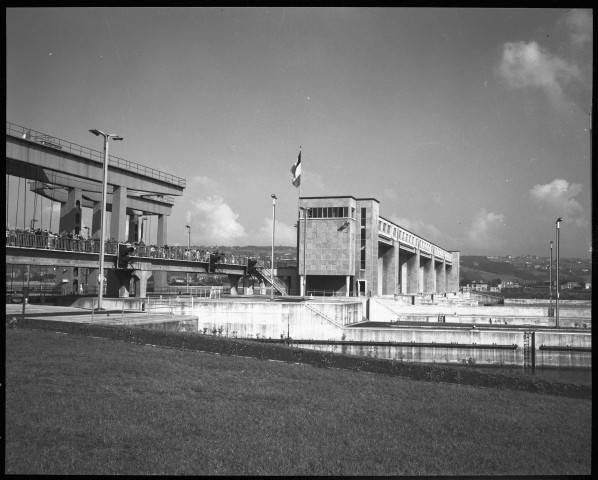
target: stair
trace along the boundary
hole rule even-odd
[[[271,269],[263,267],[256,266],[254,273],[257,277],[263,280],[268,283],[271,283],[272,273]],[[277,291],[282,295],[288,295],[286,284],[282,281],[275,275],[273,277],[273,288]]]

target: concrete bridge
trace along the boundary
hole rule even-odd
[[[38,195],[60,204],[60,220],[57,233],[61,235],[78,235],[82,233],[82,208],[92,208],[91,239],[100,239],[104,153],[24,127],[6,122],[6,174],[32,181],[30,189]],[[186,185],[185,179],[133,162],[111,155],[108,160],[107,201],[106,211],[111,212],[110,222],[106,227],[106,238],[119,242],[139,242],[143,237],[143,217],[157,216],[157,246],[162,247],[168,244],[168,217],[172,211],[175,196],[181,196]],[[54,252],[53,258],[47,253],[29,251],[27,254],[7,246],[7,262],[23,263],[28,256],[33,261],[64,261],[69,265],[59,281],[66,279],[70,283],[76,281],[81,284],[79,261],[97,266],[97,254],[78,252],[62,253]],[[158,286],[166,286],[166,274],[168,270],[159,260],[148,262],[147,267],[155,268],[154,283]],[[124,281],[114,268],[107,271],[108,291],[123,290]]]
[[[231,286],[231,295],[236,295],[240,278],[251,274],[249,258],[245,257],[233,259],[227,255],[217,256],[213,254],[194,255],[182,248],[167,249],[144,246],[138,246],[135,253],[131,258],[126,268],[116,268],[119,255],[119,243],[107,241],[105,247],[104,264],[112,281],[107,283],[107,296],[127,297],[131,281],[135,282],[135,289],[137,297],[145,297],[147,292],[147,281],[154,272],[213,273],[227,275]],[[56,238],[52,239],[45,235],[12,232],[7,236],[6,255],[6,263],[17,265],[60,266],[76,270],[83,268],[99,269],[99,240],[75,240],[64,238]]]

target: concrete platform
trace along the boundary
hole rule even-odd
[[[192,321],[197,321],[197,316],[189,315],[181,315],[153,314],[149,316],[143,312],[133,312],[127,311],[123,312],[115,310],[92,314],[91,310],[79,308],[44,305],[31,305],[27,304],[25,308],[25,318],[39,318],[51,321],[55,321],[104,325],[118,325],[139,326],[144,325],[153,326],[166,323],[178,323]],[[7,304],[5,312],[7,321],[13,317],[21,318],[23,311],[23,305]]]

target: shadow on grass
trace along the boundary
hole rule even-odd
[[[276,343],[201,334],[160,330],[160,326],[117,326],[44,320],[36,318],[13,318],[6,327],[41,330],[104,338],[137,344],[206,352],[224,355],[232,355],[310,365],[323,368],[336,368],[397,376],[418,380],[459,384],[492,388],[501,388],[582,399],[592,399],[592,385],[578,385],[543,379],[532,376],[511,375],[494,371],[490,368],[480,369],[469,366],[454,366],[435,364],[423,364],[376,358],[347,355],[330,351],[321,351],[299,348],[293,345],[291,340],[282,339]]]

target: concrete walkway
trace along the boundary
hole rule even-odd
[[[179,322],[187,320],[196,320],[198,316],[182,315],[155,314],[149,315],[143,312],[111,311],[93,314],[89,309],[48,305],[28,304],[25,308],[25,318],[40,318],[50,321],[55,321],[79,323],[91,323],[101,325],[136,325],[153,324],[169,322]],[[5,313],[6,321],[14,317],[19,318],[22,316],[23,308],[22,304],[7,304]]]

